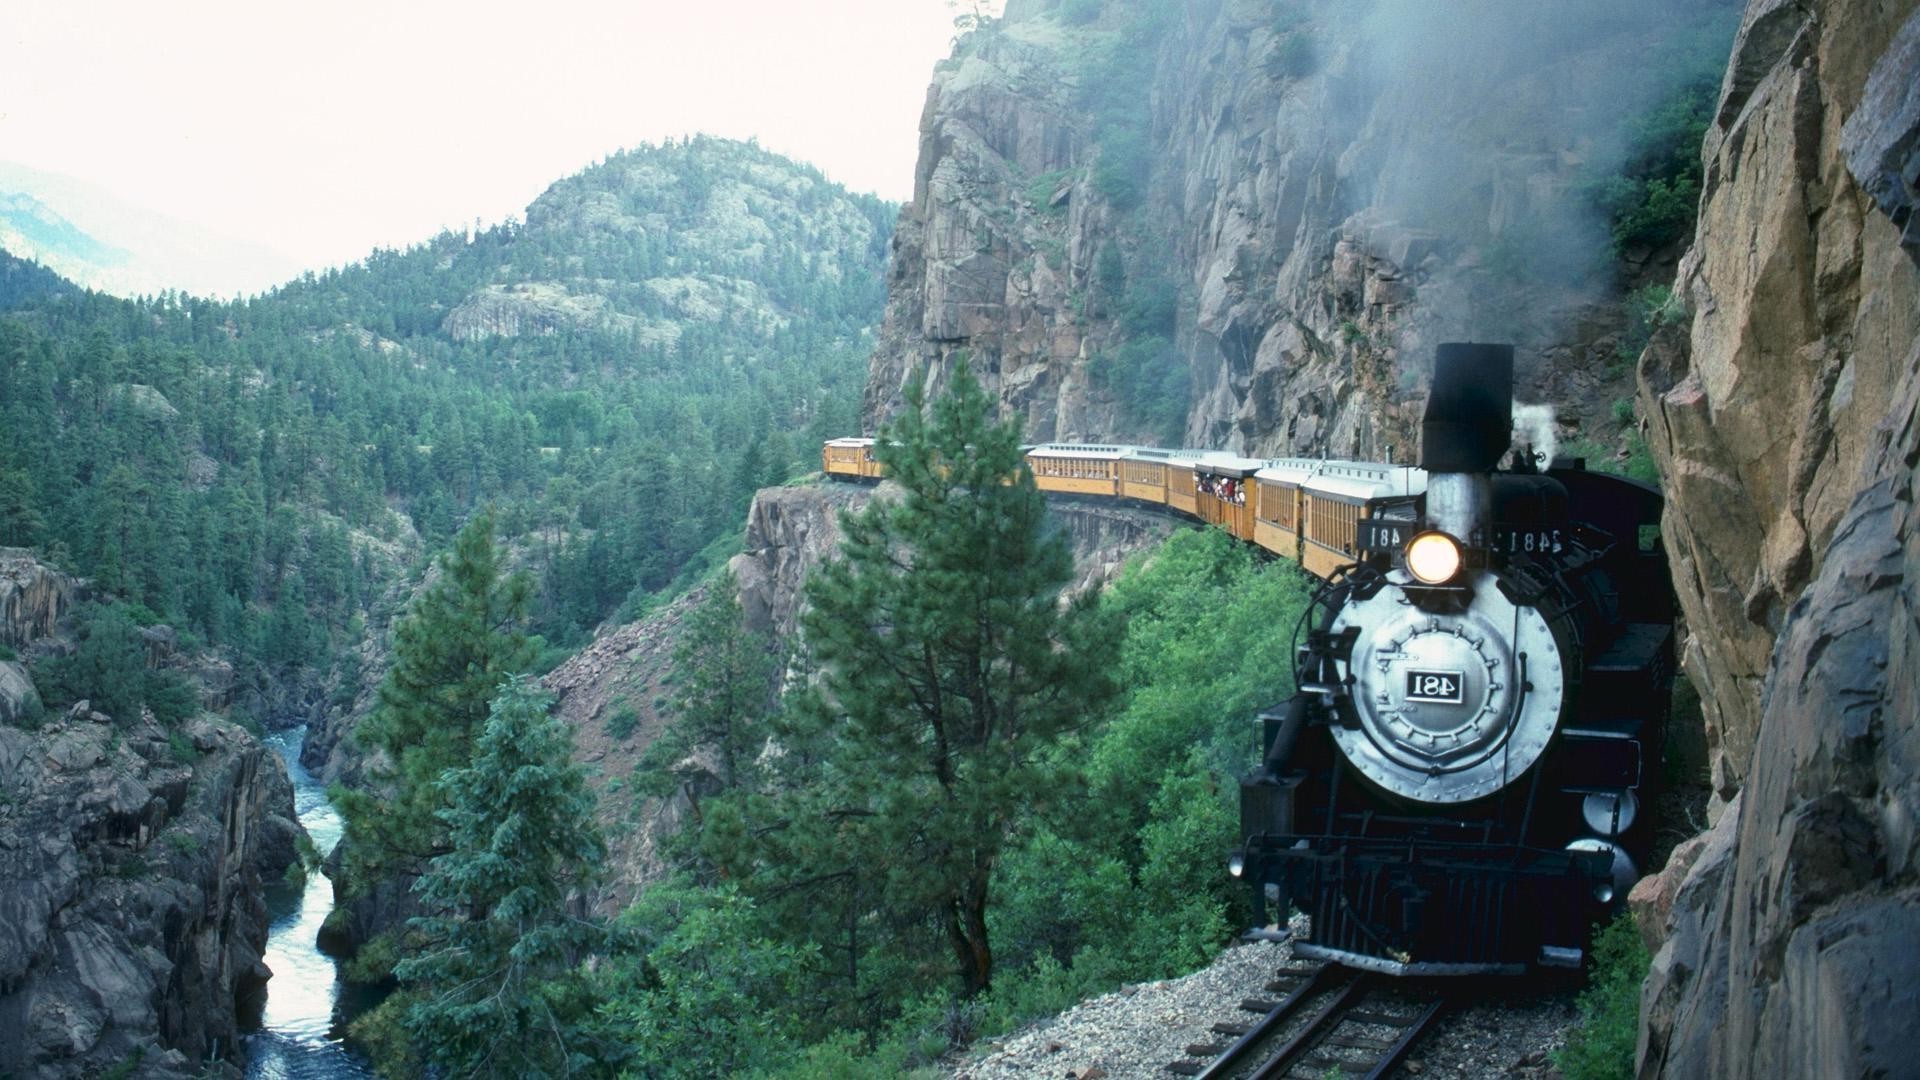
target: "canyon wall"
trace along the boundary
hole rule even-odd
[[[221,1062],[238,1062],[241,1012],[270,976],[261,959],[269,927],[260,889],[293,861],[298,827],[285,768],[258,740],[239,727],[206,715],[169,732],[146,718],[107,717],[80,703],[50,719],[33,710],[0,719],[0,1075],[87,1078],[123,1066],[129,1075],[187,1078]],[[14,647],[31,654],[59,631],[64,605],[83,585],[12,550],[0,562],[1,623]],[[0,685],[19,666],[0,662]]]
[[[936,385],[962,356],[1035,440],[1176,442],[1248,452],[1407,459],[1434,343],[1447,339],[1512,340],[1520,347],[1519,394],[1560,408],[1563,432],[1586,433],[1611,449],[1620,427],[1608,417],[1633,391],[1622,348],[1624,287],[1585,185],[1608,169],[1620,120],[1663,90],[1645,71],[1680,17],[1667,6],[1632,3],[1564,8],[1506,4],[1358,5],[1237,0],[1144,6],[1013,0],[1000,23],[965,39],[937,72],[926,102],[914,196],[896,228],[887,313],[865,400],[869,431],[899,408],[907,379],[925,373]],[[1141,72],[1139,131],[1105,114],[1098,80],[1130,55]],[[1628,252],[1628,275],[1650,272],[1651,252]],[[1147,414],[1170,401],[1171,425]],[[1172,13],[1143,31],[1147,10]],[[1127,148],[1145,141],[1129,175]]]
[[[1665,530],[1691,635],[1686,664],[1702,687],[1715,751],[1716,825],[1683,865],[1668,868],[1678,894],[1642,1000],[1641,1077],[1897,1076],[1913,1073],[1910,1028],[1920,1009],[1920,568],[1915,469],[1920,457],[1920,241],[1914,214],[1920,180],[1920,19],[1911,0],[1754,0],[1749,4],[1705,148],[1707,177],[1696,239],[1677,279],[1693,316],[1689,333],[1654,343],[1641,363],[1642,394],[1669,494]]]

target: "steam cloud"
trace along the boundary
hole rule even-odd
[[[1608,225],[1586,185],[1623,165],[1627,122],[1671,95],[1678,72],[1663,84],[1661,72],[1675,66],[1654,62],[1727,0],[1607,0],[1601,3],[1542,3],[1537,0],[1380,0],[1366,8],[1333,99],[1342,104],[1357,148],[1345,174],[1371,180],[1372,191],[1357,191],[1376,227],[1431,239],[1441,257],[1431,267],[1402,334],[1407,353],[1419,356],[1434,342],[1453,340],[1511,341],[1529,355],[1562,339],[1565,312],[1613,277]]]
[[[1543,468],[1551,464],[1557,452],[1557,428],[1554,408],[1550,405],[1525,404],[1515,401],[1512,408],[1513,427],[1519,443],[1531,448],[1536,464]]]

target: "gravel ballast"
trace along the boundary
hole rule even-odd
[[[1238,1009],[1243,998],[1271,997],[1262,988],[1292,956],[1285,943],[1258,942],[1228,949],[1211,965],[1182,978],[1138,984],[1088,1001],[999,1039],[984,1042],[950,1072],[956,1080],[1000,1080],[1017,1077],[1051,1077],[1066,1080],[1171,1080],[1166,1065],[1184,1058],[1188,1044],[1224,1041],[1209,1031],[1216,1021],[1248,1022],[1252,1015]],[[1574,990],[1517,982],[1485,991],[1481,999],[1451,1014],[1415,1049],[1396,1075],[1423,1078],[1558,1077],[1548,1058],[1575,1023]]]

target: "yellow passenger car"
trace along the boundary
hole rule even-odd
[[[822,471],[830,476],[853,479],[878,479],[884,472],[872,453],[875,440],[868,438],[840,438],[827,441],[823,446],[822,457]]]
[[[1300,562],[1302,502],[1301,485],[1317,471],[1322,463],[1319,459],[1295,458],[1269,459],[1255,475],[1255,505],[1254,542],[1272,553],[1295,562]]]
[[[1198,517],[1197,484],[1194,464],[1206,452],[1189,450],[1168,451],[1167,486],[1167,505],[1171,508]]]
[[[1165,505],[1167,501],[1168,481],[1167,460],[1171,452],[1162,449],[1137,447],[1129,450],[1121,459],[1121,496],[1158,505]]]
[[[1027,450],[1027,459],[1039,489],[1048,492],[1116,497],[1120,493],[1121,457],[1126,448],[1117,445],[1043,444]]]
[[[1261,461],[1223,453],[1212,453],[1195,463],[1196,513],[1203,520],[1222,527],[1237,538],[1249,541],[1253,539],[1254,508],[1251,477],[1263,466]]]

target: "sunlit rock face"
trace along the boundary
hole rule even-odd
[[[1723,800],[1739,787],[1750,768],[1770,655],[1790,607],[1815,575],[1859,487],[1860,468],[1920,329],[1920,293],[1896,228],[1848,170],[1842,143],[1869,76],[1900,20],[1887,12],[1912,4],[1754,5],[1737,46],[1705,152],[1707,165],[1697,242],[1683,262],[1677,283],[1693,315],[1689,340],[1650,350],[1642,399],[1670,498],[1666,534],[1687,619],[1697,630],[1687,663],[1702,687],[1716,753],[1715,786]]]
[[[1631,377],[1618,360],[1621,279],[1583,183],[1607,166],[1609,138],[1622,117],[1664,89],[1637,74],[1675,15],[1675,5],[1396,5],[1295,4],[1258,0],[1182,5],[1153,43],[1143,170],[1122,194],[1101,171],[1118,157],[1112,128],[1082,92],[1097,57],[1138,9],[1133,5],[1015,1],[998,26],[965,39],[937,73],[925,104],[916,191],[896,230],[887,315],[865,400],[869,428],[901,407],[903,386],[918,373],[938,385],[963,355],[1033,439],[1169,441],[1247,451],[1408,458],[1433,344],[1447,339],[1510,340],[1521,346],[1520,396],[1557,405],[1567,427],[1598,430],[1613,400],[1631,394]],[[1168,345],[1151,363],[1177,369],[1174,431],[1150,425],[1116,399],[1114,369],[1147,332],[1136,297],[1150,278],[1174,298]]]
[[[1717,749],[1714,780],[1725,803],[1703,849],[1694,845],[1644,994],[1640,1076],[1892,1076],[1912,1074],[1911,1025],[1920,1012],[1920,590],[1920,524],[1914,468],[1920,461],[1920,275],[1911,228],[1920,161],[1920,17],[1912,0],[1754,0],[1748,8],[1706,147],[1707,179],[1697,238],[1678,275],[1693,314],[1689,340],[1658,344],[1641,363],[1642,390],[1669,493],[1665,531],[1693,640],[1686,661],[1703,688]]]

